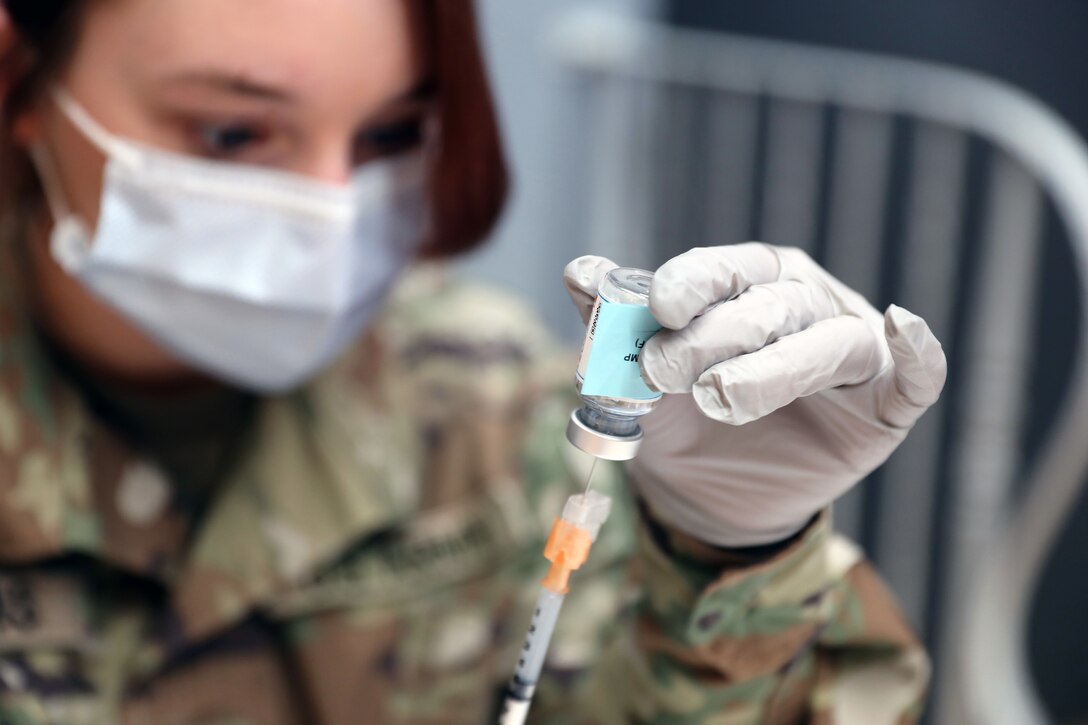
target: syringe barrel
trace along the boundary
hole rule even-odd
[[[560,518],[556,520],[545,548],[545,556],[552,564],[542,586],[528,631],[520,653],[515,673],[508,687],[507,694],[499,719],[499,725],[522,725],[527,715],[545,660],[567,589],[567,581],[571,572],[581,567],[587,559],[590,549],[610,511],[612,499],[597,492],[589,491],[585,494],[570,496]]]
[[[538,681],[542,671],[550,640],[553,634],[558,616],[564,600],[563,595],[542,588],[534,612],[519,658],[515,674],[515,681],[534,686]]]

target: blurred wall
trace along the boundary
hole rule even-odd
[[[555,229],[548,219],[565,213],[555,194],[556,171],[571,166],[569,155],[579,151],[563,147],[564,130],[574,114],[566,104],[571,103],[570,80],[548,51],[549,33],[562,16],[576,8],[588,6],[635,14],[653,13],[660,4],[655,0],[478,0],[478,4],[488,62],[495,89],[514,178],[513,196],[500,228],[489,244],[465,263],[465,271],[472,276],[511,289],[536,306],[550,326],[572,344],[579,334],[577,318],[562,287],[561,274],[567,261],[587,252],[583,240],[572,238],[548,238],[543,229]]]
[[[991,74],[1028,90],[1065,117],[1088,138],[1088,86],[1082,71],[1088,61],[1088,3],[1075,0],[849,0],[762,0],[758,3],[713,2],[709,0],[671,0],[665,12],[675,24],[941,61]],[[1058,722],[1088,722],[1088,669],[1082,658],[1088,647],[1088,579],[1083,575],[1088,553],[1088,500],[1082,500],[1045,575],[1034,609],[1031,636],[1032,671],[1048,707]],[[1034,453],[1063,394],[1075,341],[1069,331],[1076,328],[1078,311],[1071,302],[1076,281],[1072,276],[1068,250],[1060,235],[1049,235],[1043,257],[1035,374],[1031,397],[1031,418],[1024,443],[1029,458]]]

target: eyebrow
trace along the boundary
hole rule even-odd
[[[164,82],[177,85],[199,85],[222,92],[260,100],[286,104],[293,103],[297,100],[294,95],[285,89],[257,81],[241,74],[211,70],[198,70],[178,73],[165,78]]]
[[[167,77],[164,82],[181,85],[190,84],[202,85],[209,88],[234,95],[281,104],[292,104],[298,101],[297,96],[286,89],[258,81],[241,74],[211,70],[204,71],[187,71]],[[387,101],[386,106],[409,101],[428,100],[435,94],[436,84],[433,76],[428,75],[405,92]]]

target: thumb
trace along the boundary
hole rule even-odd
[[[568,264],[564,271],[564,284],[578,310],[584,322],[587,322],[597,295],[597,291],[604,276],[618,265],[606,258],[592,255],[587,255],[575,259]]]
[[[923,319],[896,305],[890,305],[884,316],[884,333],[893,361],[892,374],[888,376],[880,403],[880,417],[886,424],[898,428],[909,428],[931,406],[937,401],[947,376],[947,362],[941,345]]]

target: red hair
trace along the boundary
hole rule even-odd
[[[448,256],[474,248],[491,230],[500,216],[508,190],[508,178],[495,110],[481,51],[472,0],[423,0],[425,7],[425,36],[431,47],[440,127],[439,149],[431,176],[430,197],[434,234],[426,251],[433,256]]]

